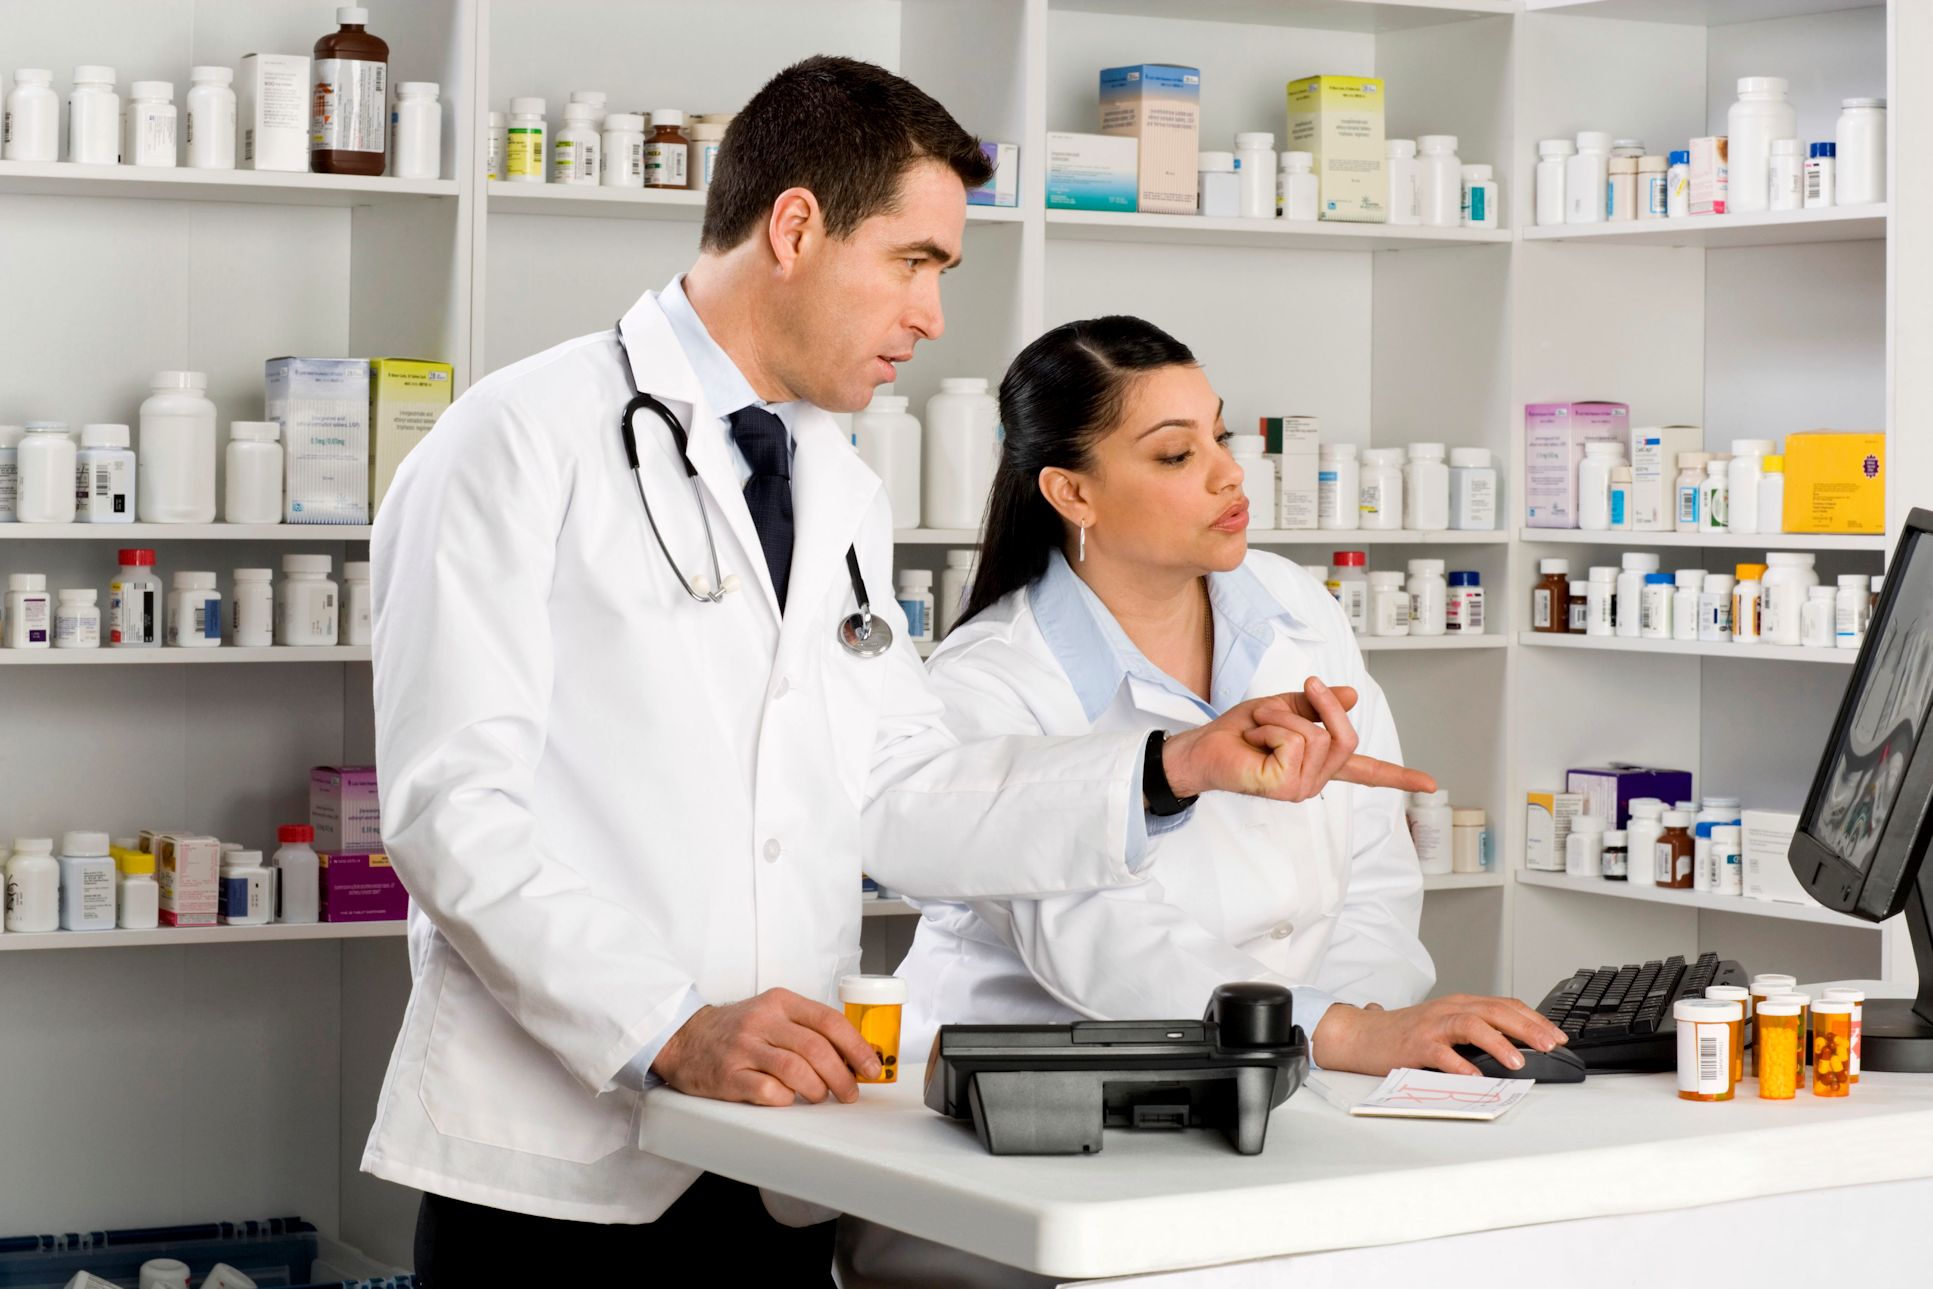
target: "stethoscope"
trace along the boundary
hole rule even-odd
[[[665,562],[681,585],[696,602],[717,604],[741,585],[736,574],[723,574],[709,518],[699,487],[699,475],[688,453],[688,434],[677,418],[658,398],[637,389],[620,323],[615,328],[623,372],[633,395],[622,412],[620,427],[627,461],[652,534]],[[634,420],[640,410],[652,411],[670,432],[701,520],[711,573],[685,575],[674,558],[656,522],[643,486]],[[873,616],[855,548],[850,544],[845,559],[858,611],[840,620],[835,637],[847,652],[862,659],[880,656],[892,646],[892,634],[887,623]]]

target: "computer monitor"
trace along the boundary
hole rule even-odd
[[[1915,509],[1909,516],[1886,571],[1882,594],[1874,611],[1788,852],[1796,877],[1822,905],[1875,923],[1904,912],[1919,973],[1917,997],[1910,1000],[1868,1000],[1863,1010],[1862,1065],[1866,1069],[1933,1072],[1933,869],[1923,863],[1933,832],[1933,740],[1922,740],[1933,718],[1933,510]]]

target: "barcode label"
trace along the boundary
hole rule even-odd
[[[1677,1084],[1679,1091],[1704,1096],[1721,1096],[1731,1091],[1730,1034],[1728,1026],[1722,1022],[1702,1023],[1686,1020],[1677,1024]]]
[[[1716,1036],[1702,1035],[1698,1038],[1699,1052],[1699,1078],[1701,1084],[1715,1083],[1720,1079],[1720,1042]]]

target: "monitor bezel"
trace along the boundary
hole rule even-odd
[[[1831,728],[1788,853],[1788,861],[1799,882],[1823,906],[1870,921],[1882,921],[1901,913],[1914,889],[1933,826],[1933,738],[1924,737],[1929,718],[1933,718],[1933,694],[1921,714],[1922,739],[1913,749],[1892,810],[1866,869],[1862,871],[1805,829],[1826,792],[1837,749],[1874,665],[1873,650],[1891,616],[1903,585],[1897,576],[1917,543],[1929,543],[1918,557],[1933,560],[1933,510],[1915,508],[1908,516],[1886,567],[1885,582]]]

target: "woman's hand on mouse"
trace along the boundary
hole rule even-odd
[[[1519,1046],[1548,1052],[1568,1041],[1563,1032],[1527,1004],[1517,999],[1458,994],[1392,1010],[1334,1004],[1324,1014],[1313,1035],[1314,1061],[1325,1069],[1380,1075],[1397,1068],[1424,1068],[1459,1074],[1478,1074],[1477,1068],[1454,1051],[1458,1044],[1471,1044],[1493,1055],[1508,1069],[1522,1068]]]
[[[1332,688],[1311,676],[1301,693],[1286,693],[1243,702],[1208,724],[1170,736],[1163,746],[1163,766],[1174,794],[1185,798],[1216,789],[1298,803],[1315,797],[1333,780],[1414,792],[1434,791],[1436,781],[1426,773],[1356,753],[1358,737],[1346,713],[1358,701],[1355,689],[1345,686]]]

